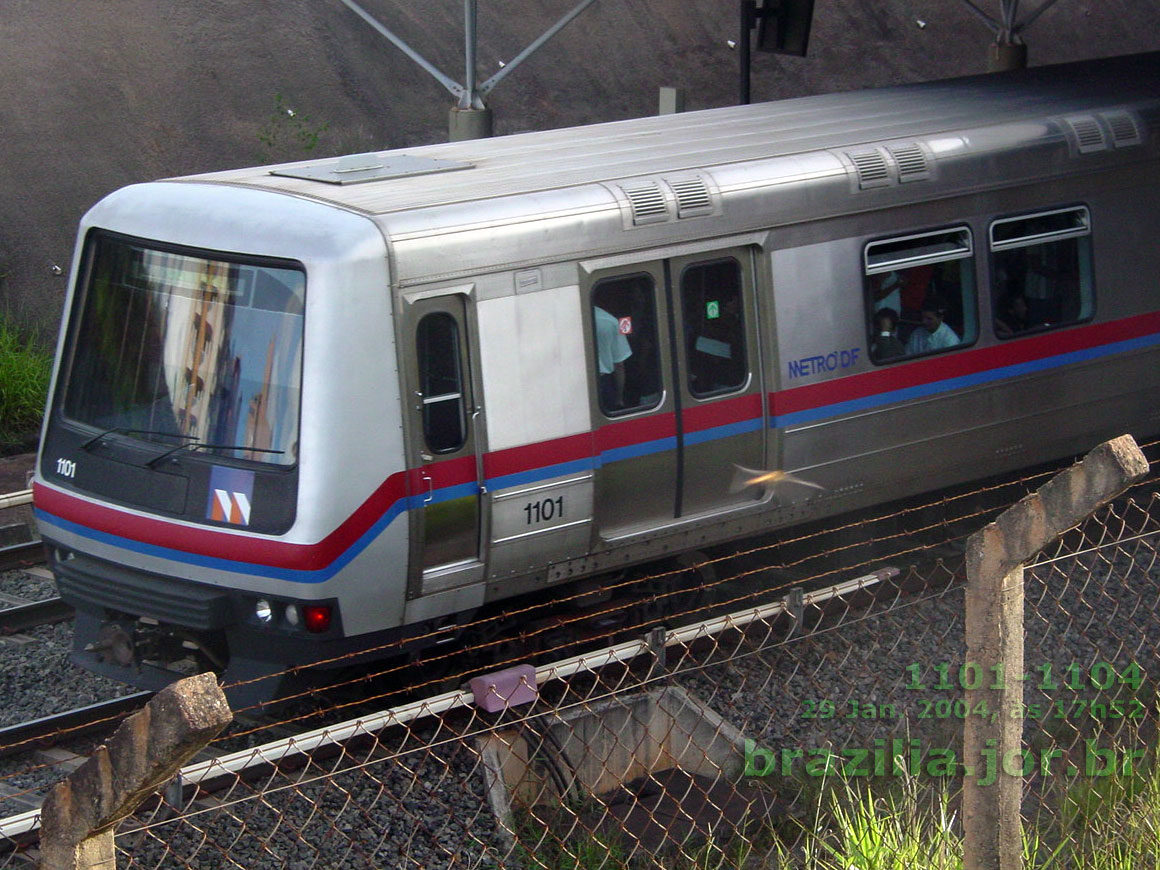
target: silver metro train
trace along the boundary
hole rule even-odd
[[[1107,435],[1160,431],[1160,53],[999,74],[189,177],[128,186],[97,203],[81,222],[35,483],[36,514],[62,597],[77,608],[75,661],[125,681],[155,688],[191,666],[243,681],[447,626],[500,600],[661,557],[868,506],[1085,450]],[[816,486],[764,487],[759,472],[780,470]]]

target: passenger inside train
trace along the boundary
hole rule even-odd
[[[609,417],[655,406],[660,398],[660,373],[656,336],[656,315],[653,299],[653,284],[650,275],[641,273],[606,280],[595,286],[592,297],[592,311],[597,359],[598,400],[602,412]]]
[[[921,326],[911,332],[905,348],[908,355],[915,355],[953,347],[961,342],[960,336],[946,323],[947,305],[942,297],[931,295],[924,300],[921,307]]]
[[[998,309],[994,321],[996,335],[1000,338],[1010,338],[1033,327],[1030,319],[1027,301],[1022,293],[1013,293],[1006,298]]]
[[[883,307],[876,311],[874,317],[874,334],[871,344],[871,356],[876,361],[881,361],[904,355],[905,351],[905,346],[896,334],[898,318],[898,312],[891,307]]]

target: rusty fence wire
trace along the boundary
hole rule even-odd
[[[516,635],[491,632],[488,621],[458,628],[476,656],[457,651],[342,674],[339,691],[312,691],[269,711],[248,711],[166,790],[115,829],[118,867],[237,868],[478,867],[590,868],[874,867],[874,848],[924,866],[953,866],[962,849],[958,802],[963,779],[962,731],[965,718],[995,714],[966,705],[964,689],[1001,675],[979,671],[964,655],[964,544],[968,535],[1048,477],[1037,474],[774,537],[712,558],[698,553],[667,569],[630,571],[602,591],[575,589],[573,611],[528,609]],[[1151,479],[1065,535],[1026,568],[1024,756],[1006,762],[1025,765],[1023,812],[1032,865],[1082,866],[1085,855],[1160,846],[1160,774],[1155,773],[1157,678],[1160,674],[1160,508]],[[0,796],[36,792],[44,760],[0,769]],[[37,854],[35,832],[8,840],[0,867],[22,866]]]
[[[1042,856],[1058,856],[1062,866],[1156,867],[1160,849],[1160,767],[1157,763],[1157,704],[1160,697],[1160,509],[1155,487],[1146,485],[1104,509],[1067,534],[1030,564],[1025,577],[1025,650],[1023,727],[1024,759],[1009,759],[1011,768],[1023,767],[1025,836]]]

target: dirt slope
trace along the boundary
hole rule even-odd
[[[2,0],[0,15],[0,308],[48,334],[54,332],[65,283],[52,266],[68,271],[77,220],[90,204],[123,184],[178,174],[299,157],[420,144],[444,139],[451,97],[441,86],[336,0]],[[735,102],[737,57],[727,41],[737,39],[737,0],[600,0],[503,83],[491,97],[498,133],[582,124],[653,113],[659,85],[682,85],[690,110]],[[983,72],[990,31],[958,0],[818,0],[809,58],[754,56],[754,100]],[[1160,48],[1160,0],[1059,0],[1028,33],[1033,64]],[[363,5],[450,76],[463,79],[461,0],[364,0]],[[576,4],[574,0],[481,0],[479,73],[489,76]],[[296,115],[275,112],[278,96]],[[998,0],[979,0],[987,8],[998,8]]]

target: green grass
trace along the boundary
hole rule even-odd
[[[44,410],[52,363],[52,353],[21,333],[7,316],[0,315],[0,450],[25,448],[35,438]]]
[[[945,781],[921,786],[915,778],[903,778],[901,786],[874,788],[866,782],[834,781],[827,793],[817,796],[812,819],[795,822],[796,829],[785,841],[795,846],[776,844],[777,866],[819,870],[901,870],[913,867],[961,870],[964,858],[961,822],[950,809],[952,802]],[[1023,820],[1023,866],[1031,870],[1127,870],[1160,867],[1160,766],[1151,752],[1142,765],[1104,777],[1081,776],[1056,780],[1060,785],[1038,818]],[[1117,757],[1124,757],[1123,747],[1113,747]],[[1140,747],[1139,740],[1129,740],[1127,746]]]
[[[935,870],[961,870],[963,863],[963,845],[956,818],[950,809],[949,794],[944,784],[928,789],[922,789],[916,777],[904,777],[900,787],[887,788],[879,794],[867,784],[839,780],[818,800],[813,819],[808,823],[799,823],[797,848],[792,850],[779,843],[775,849],[780,867],[800,867],[812,870],[907,870],[919,867]]]
[[[690,843],[675,854],[654,858],[608,838],[582,834],[564,843],[528,818],[522,832],[521,866],[555,870],[635,870],[646,867],[662,867],[666,870],[747,870],[758,867],[810,870],[909,870],[920,867],[932,870],[962,870],[964,863],[963,831],[951,796],[958,783],[904,777],[888,780],[829,780],[817,791],[802,789],[796,804],[807,807],[773,828],[736,830],[727,838]],[[1045,796],[1039,818],[1023,819],[1023,866],[1029,870],[1135,870],[1160,867],[1160,767],[1151,751],[1139,766],[1104,777],[1060,777]],[[1131,734],[1125,744],[1136,748],[1144,744]]]
[[[1053,817],[1035,829],[1062,844],[1056,848],[1058,859],[1040,866],[1089,868],[1093,870],[1127,870],[1131,868],[1156,867],[1160,850],[1160,768],[1152,752],[1141,763],[1107,776],[1076,778],[1063,790]],[[1122,758],[1123,749],[1114,744],[1112,749]],[[1139,741],[1127,744],[1139,746]]]

